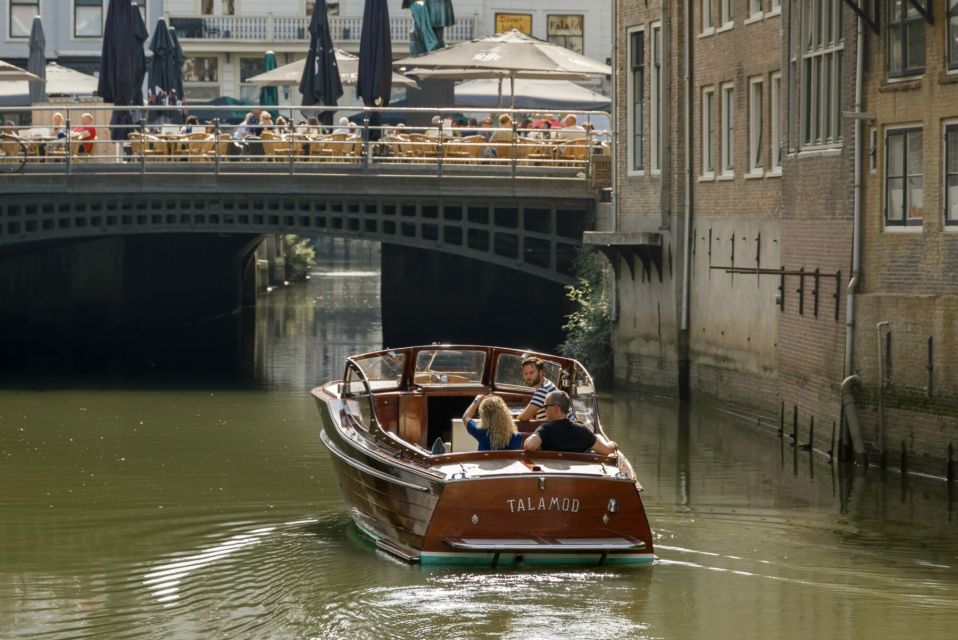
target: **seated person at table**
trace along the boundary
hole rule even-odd
[[[342,116],[338,122],[338,127],[332,132],[335,134],[350,134],[350,121],[346,116]]]
[[[512,128],[512,118],[507,114],[500,114],[498,121],[499,128],[491,132],[488,141],[491,144],[511,144],[513,141],[514,132]],[[497,150],[493,147],[489,147],[483,150],[482,155],[488,157],[497,157]]]
[[[434,115],[431,121],[432,126],[428,128],[424,131],[424,136],[432,138],[440,138],[440,128],[442,124],[442,117],[438,115]]]
[[[586,130],[581,126],[577,125],[577,117],[573,114],[568,114],[563,121],[563,127],[556,132],[555,138],[564,141],[582,139],[586,139]]]
[[[234,140],[238,140],[241,141],[250,136],[254,135],[252,126],[258,124],[258,120],[254,116],[253,112],[248,112],[243,121],[235,130],[233,136]]]
[[[71,132],[71,138],[84,142],[79,145],[79,153],[85,155],[91,154],[93,150],[93,140],[95,140],[97,133],[94,124],[94,117],[89,113],[84,113],[81,117],[81,122],[80,126],[74,128]]]
[[[11,120],[7,120],[3,122],[3,126],[0,130],[0,135],[6,138],[16,138],[18,137],[15,130],[15,123]]]
[[[53,114],[49,134],[50,137],[54,137],[58,139],[62,139],[66,137],[64,114],[57,112]]]
[[[518,431],[508,409],[503,399],[497,396],[484,396],[478,395],[463,414],[462,420],[468,431],[478,442],[478,451],[484,451],[510,449],[517,450],[522,448],[522,436]],[[482,426],[478,426],[473,418],[478,408]]]
[[[569,396],[562,390],[550,392],[546,397],[546,416],[549,422],[539,426],[534,433],[527,438],[523,445],[524,450],[532,452],[536,451],[587,452],[591,450],[604,455],[610,455],[618,449],[617,443],[608,440],[583,425],[567,419],[570,406]]]
[[[188,134],[196,132],[201,132],[199,119],[196,115],[192,115],[187,117],[185,124],[181,131],[184,134]]]
[[[262,135],[262,131],[268,131],[273,132],[274,128],[274,124],[270,112],[267,111],[263,111],[260,116],[260,123],[262,126],[259,132],[255,135]]]

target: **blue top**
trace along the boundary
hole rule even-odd
[[[488,430],[478,427],[474,419],[469,419],[466,425],[467,430],[478,442],[478,451],[487,451],[492,450],[489,439]],[[522,433],[516,432],[509,441],[508,445],[505,449],[517,450],[522,448]]]

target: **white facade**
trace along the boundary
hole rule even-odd
[[[165,0],[163,11],[177,28],[184,51],[190,60],[187,72],[187,98],[206,100],[220,94],[253,100],[259,89],[242,82],[256,73],[266,50],[274,50],[279,66],[304,57],[308,46],[307,6],[312,7],[312,0]],[[494,34],[497,26],[518,26],[543,40],[551,39],[604,63],[611,58],[611,6],[609,2],[586,3],[579,0],[551,0],[547,3],[533,0],[453,0],[458,26],[447,31],[447,42]],[[337,47],[357,53],[364,0],[328,1],[332,36]],[[409,12],[401,8],[402,0],[387,0],[393,27],[393,50],[396,57],[408,55]],[[297,96],[280,90],[280,103],[295,103]]]

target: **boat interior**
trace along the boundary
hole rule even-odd
[[[531,353],[495,347],[432,345],[355,356],[348,360],[345,377],[335,393],[347,399],[355,399],[364,424],[393,434],[406,443],[430,453],[464,453],[476,450],[476,442],[462,424],[461,417],[477,394],[494,394],[503,398],[515,417],[519,415],[531,400],[534,390],[523,382],[521,361]],[[577,419],[598,430],[597,405],[593,383],[587,371],[575,360],[544,354],[532,354],[546,361],[542,372],[561,389],[569,393]],[[526,437],[539,426],[535,421],[516,422],[518,429]],[[437,441],[444,445],[434,449]],[[368,407],[374,407],[374,418]]]

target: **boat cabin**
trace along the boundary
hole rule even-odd
[[[347,412],[355,413],[366,429],[391,434],[411,447],[428,451],[437,439],[447,444],[447,453],[476,451],[476,443],[461,423],[461,417],[477,394],[494,394],[503,398],[515,417],[527,407],[535,391],[524,383],[521,363],[526,357],[537,356],[545,362],[544,375],[560,389],[569,394],[576,419],[599,432],[597,397],[591,376],[578,361],[551,355],[498,347],[429,345],[362,354],[348,359],[344,376],[334,394],[346,400]],[[527,436],[539,425],[534,421],[517,422],[518,429]]]

